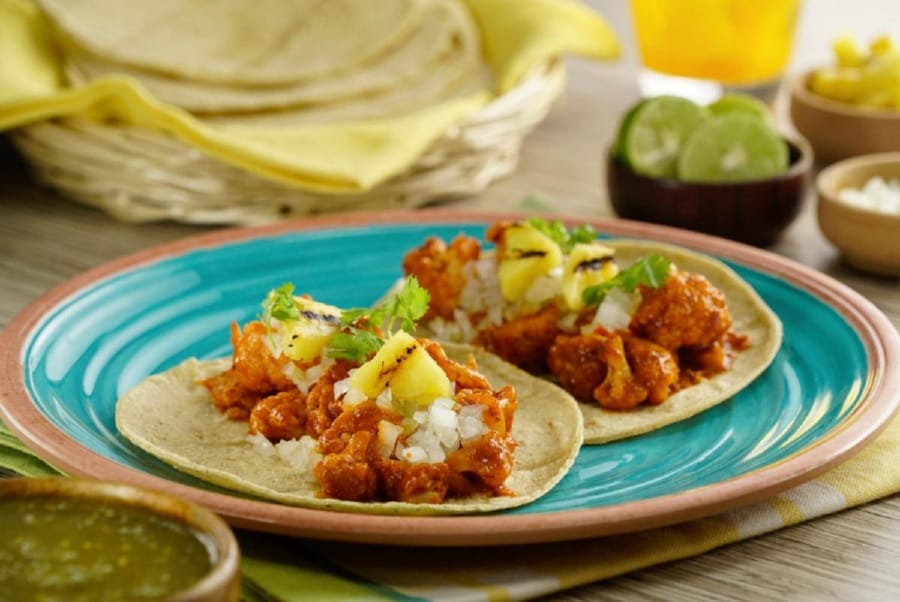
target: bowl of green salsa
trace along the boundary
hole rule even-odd
[[[238,601],[239,548],[231,530],[218,516],[190,502],[158,492],[119,484],[67,478],[19,478],[0,482],[0,589],[8,600],[57,600],[71,602],[102,600],[157,601]]]

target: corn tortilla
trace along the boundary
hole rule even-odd
[[[136,68],[93,55],[76,47],[67,52],[66,73],[71,82],[80,83],[109,74],[122,74],[135,78],[157,98],[198,114],[248,112],[286,108],[299,105],[320,104],[366,95],[380,94],[412,83],[439,69],[448,69],[447,64],[462,60],[467,51],[459,46],[465,43],[471,43],[475,26],[473,21],[460,14],[454,0],[436,0],[427,4],[420,24],[404,40],[399,40],[386,52],[363,63],[348,71],[280,86],[244,86],[188,80]]]
[[[241,0],[128,0],[38,0],[51,22],[70,42],[97,56],[119,63],[186,79],[242,85],[283,85],[316,77],[329,76],[352,68],[387,51],[419,24],[427,0],[255,0],[251,3]]]
[[[449,500],[441,504],[416,504],[401,502],[353,502],[317,497],[318,483],[309,475],[302,475],[277,456],[266,456],[255,450],[248,439],[246,422],[228,420],[212,405],[207,390],[196,381],[222,372],[230,366],[230,358],[200,362],[192,359],[170,370],[150,377],[121,397],[116,406],[116,424],[119,432],[135,445],[176,468],[210,483],[281,503],[321,509],[380,514],[459,514],[487,512],[523,505],[545,494],[568,472],[574,462],[582,441],[582,419],[574,399],[550,383],[533,377],[479,349],[463,345],[447,344],[445,349],[451,358],[462,361],[472,352],[481,371],[496,388],[508,383],[515,385],[519,404],[513,423],[512,435],[517,442],[514,470],[505,484],[514,495],[497,497],[479,496]]]
[[[455,1],[445,5],[455,24],[457,34],[446,57],[404,85],[385,89],[368,95],[346,98],[327,103],[285,108],[280,110],[227,114],[209,114],[204,116],[205,122],[223,126],[262,128],[278,128],[396,117],[426,109],[444,101],[467,97],[476,93],[490,91],[493,87],[493,75],[482,57],[480,34],[467,10]]]
[[[622,412],[604,410],[597,404],[579,403],[584,419],[585,444],[598,444],[643,434],[694,416],[730,398],[757,378],[772,362],[780,347],[782,339],[782,326],[780,320],[750,285],[723,263],[710,257],[678,247],[659,243],[634,240],[603,240],[603,244],[616,249],[616,261],[624,267],[641,257],[652,253],[667,257],[683,270],[701,274],[724,293],[733,321],[732,330],[748,337],[750,347],[736,354],[732,366],[724,372],[677,392],[658,406],[643,405],[633,410]]]

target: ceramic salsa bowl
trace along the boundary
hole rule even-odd
[[[781,233],[790,225],[800,212],[810,183],[813,160],[813,153],[808,143],[800,136],[787,139],[790,153],[790,168],[785,174],[771,178],[740,182],[704,183],[646,176],[635,172],[611,152],[607,155],[607,188],[611,204],[617,215],[623,218],[656,223],[703,232],[758,246],[767,246],[775,242]]]
[[[134,600],[165,600],[169,602],[237,602],[239,595],[239,548],[233,533],[221,518],[196,504],[164,493],[117,483],[60,477],[0,479],[0,558],[12,559],[16,569],[0,573],[0,591],[14,599],[64,599],[73,601],[123,599]]]

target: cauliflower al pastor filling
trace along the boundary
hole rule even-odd
[[[534,374],[552,374],[563,388],[580,401],[599,404],[603,409],[624,411],[665,402],[674,393],[729,369],[735,355],[750,345],[746,336],[732,331],[732,318],[724,294],[702,275],[684,271],[666,258],[650,254],[625,267],[617,263],[614,250],[597,239],[592,229],[583,226],[569,232],[562,224],[534,218],[521,222],[499,222],[488,229],[486,239],[496,245],[493,251],[484,250],[478,240],[461,234],[448,244],[433,237],[406,255],[403,264],[405,273],[418,279],[434,299],[423,319],[423,326],[440,338],[476,344]]]
[[[428,293],[410,278],[401,291],[374,310],[344,310],[293,295],[293,286],[286,285],[271,292],[264,303],[262,317],[241,327],[232,325],[233,362],[229,370],[203,381],[214,404],[228,419],[247,422],[248,435],[258,453],[277,455],[317,482],[320,496],[349,501],[393,501],[436,504],[446,499],[476,495],[499,496],[508,494],[504,484],[513,469],[516,444],[510,434],[517,404],[516,393],[511,385],[495,391],[471,359],[466,365],[449,359],[439,344],[407,334],[428,308]]]

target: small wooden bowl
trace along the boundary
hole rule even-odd
[[[822,171],[817,179],[817,190],[818,200],[817,213],[819,225],[826,238],[842,251],[844,260],[849,264],[864,271],[887,276],[900,276],[900,215],[862,208],[844,202],[838,198],[840,191],[847,187],[860,188],[872,177],[879,176],[885,179],[900,178],[900,152],[867,155],[835,163]]]
[[[800,137],[788,140],[790,152],[790,166],[787,173],[773,178],[742,182],[707,183],[689,182],[666,178],[656,178],[636,173],[610,152],[607,158],[607,189],[612,206],[619,217],[674,226],[720,236],[758,246],[767,246],[775,242],[781,233],[790,225],[800,212],[809,186],[813,157],[808,143]]]
[[[795,78],[791,86],[790,103],[790,117],[794,126],[811,144],[818,162],[826,164],[851,157],[867,154],[900,151],[900,111],[861,107],[828,99],[813,93],[809,88],[808,83],[814,71],[809,71]]]
[[[215,514],[189,501],[159,492],[121,484],[73,478],[50,477],[46,478],[14,478],[0,481],[0,500],[24,497],[50,497],[62,499],[90,500],[99,504],[105,503],[129,506],[146,510],[159,516],[180,522],[192,528],[212,551],[212,569],[189,589],[178,592],[166,599],[170,602],[237,602],[239,598],[239,548],[233,533],[225,522]]]

